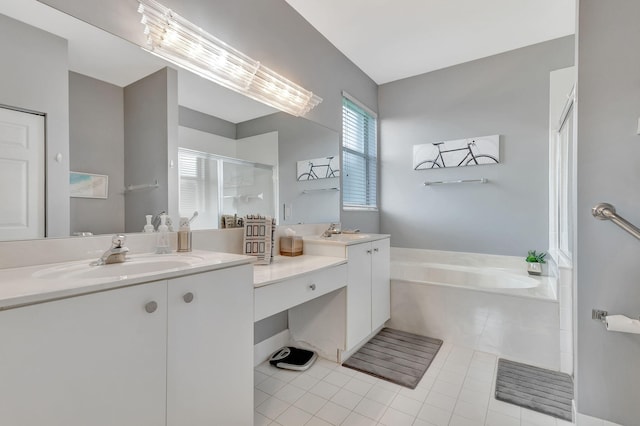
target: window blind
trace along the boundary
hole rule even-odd
[[[343,97],[343,132],[342,167],[343,185],[342,192],[344,208],[377,209],[377,118],[350,99]]]
[[[179,171],[179,211],[181,216],[189,217],[196,211],[202,211],[205,207],[207,185],[206,178],[207,172],[206,168],[207,166],[206,157],[196,152],[179,149],[178,165]]]

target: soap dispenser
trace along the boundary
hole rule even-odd
[[[157,244],[156,251],[157,254],[166,254],[171,253],[171,249],[169,241],[169,232],[168,227],[166,224],[167,214],[162,214],[160,218],[161,219],[161,223],[158,228]]]
[[[145,216],[146,220],[146,224],[143,229],[143,232],[147,233],[151,233],[155,231],[155,229],[152,223],[152,215],[147,215]]]

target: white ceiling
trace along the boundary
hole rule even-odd
[[[377,83],[381,84],[466,62],[575,33],[575,0],[330,0],[285,0],[346,56]]]

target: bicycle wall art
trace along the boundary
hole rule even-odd
[[[499,135],[486,136],[417,145],[413,145],[413,166],[414,170],[419,170],[449,167],[456,167],[499,163]]]
[[[300,181],[321,179],[328,178],[339,177],[339,159],[335,156],[330,156],[328,157],[318,158],[307,160],[297,161],[297,180]]]

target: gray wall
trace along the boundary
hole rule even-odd
[[[68,112],[69,84],[66,40],[4,16],[0,14],[0,53],[2,57],[2,68],[0,82],[0,105],[42,113],[46,114],[46,185],[47,189],[46,206],[47,219],[46,224],[46,232],[48,236],[62,237],[69,235],[69,116]],[[62,153],[62,162],[54,161],[57,153]]]
[[[290,116],[285,113],[276,113],[267,116],[237,124],[237,137],[242,138],[257,135],[278,130],[279,198],[280,206],[278,207],[280,224],[337,222],[340,217],[340,192],[322,191],[307,194],[303,194],[302,190],[339,187],[339,178],[320,179],[311,181],[297,181],[297,161],[329,156],[337,156],[339,152],[339,133],[304,118]],[[292,205],[292,217],[287,220],[283,220],[283,207],[285,203]]]
[[[513,255],[523,255],[529,249],[547,250],[548,246],[548,195],[549,71],[573,65],[574,44],[571,36],[493,56],[383,85],[379,89],[379,104],[381,147],[381,231],[391,234],[392,246]],[[500,164],[468,167],[416,171],[412,169],[412,145],[494,134],[500,134]],[[465,184],[424,187],[423,181],[489,178],[489,184]]]
[[[108,199],[70,198],[70,224],[71,232],[88,231],[97,234],[124,232],[124,121],[123,88],[73,72],[69,73],[70,167],[72,171],[109,175],[109,188]]]
[[[640,136],[636,135],[640,113],[640,51],[637,47],[640,40],[640,2],[633,0],[600,1],[596,0],[579,0],[578,56],[578,124],[577,293],[577,336],[578,340],[577,375],[577,406],[579,412],[628,426],[640,424],[640,412],[640,336],[606,331],[601,323],[591,320],[591,308],[602,308],[613,314],[622,314],[637,318],[640,313],[640,246],[638,241],[609,222],[598,221],[591,217],[590,210],[596,203],[605,201],[613,204],[621,215],[636,225],[640,223],[639,171]]]
[[[164,0],[163,3],[234,47],[322,97],[324,101],[308,114],[307,118],[331,129],[341,132],[341,91],[345,90],[373,110],[377,112],[377,85],[339,51],[283,0],[242,1],[232,0]],[[137,11],[138,3],[133,0],[115,0],[108,2],[97,0],[40,0],[45,3],[140,45],[145,45],[145,40]],[[352,213],[348,215],[350,221],[356,224],[361,221],[369,227],[378,225],[377,213]]]
[[[201,112],[190,109],[186,107],[180,106],[179,109],[179,125],[233,139],[236,139],[236,124]]]
[[[169,159],[170,128],[174,127],[177,134],[177,103],[169,103],[171,93],[177,90],[177,73],[173,69],[165,68],[138,81],[124,88],[124,131],[125,143],[124,154],[125,186],[151,184],[158,180],[159,188],[128,192],[125,197],[125,232],[141,232],[145,222],[145,215],[167,211],[171,208],[169,197],[170,188]],[[177,158],[174,167],[177,176]]]

